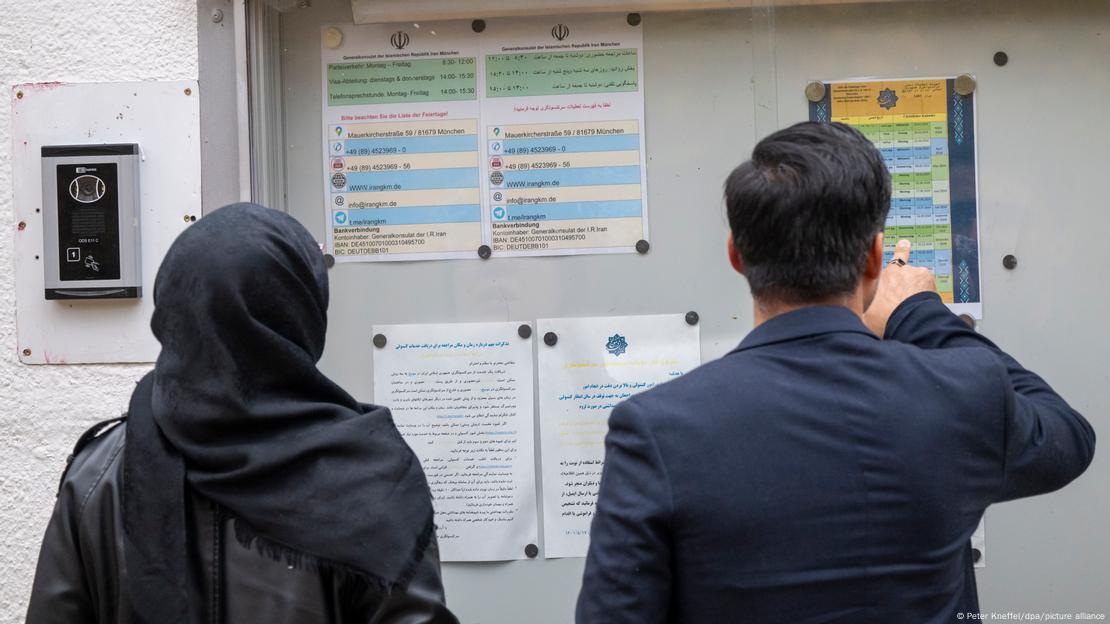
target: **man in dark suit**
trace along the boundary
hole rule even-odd
[[[753,297],[755,328],[734,351],[674,381],[623,402],[611,413],[605,463],[577,615],[578,623],[947,623],[978,609],[969,539],[989,504],[1057,490],[1081,474],[1092,459],[1095,437],[1090,425],[1041,379],[955,317],[939,299],[930,270],[909,266],[909,242],[900,241],[891,263],[883,268],[883,228],[890,200],[890,177],[877,150],[860,133],[845,125],[802,123],[765,138],[727,180],[726,199],[731,231],[727,253],[734,268],[747,277]]]

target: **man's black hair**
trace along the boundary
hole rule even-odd
[[[755,299],[793,304],[812,302],[852,293],[859,283],[874,236],[882,230],[889,208],[891,193],[891,179],[879,151],[860,132],[845,124],[802,122],[769,135],[757,144],[750,159],[732,171],[725,184],[726,205],[733,241],[744,266],[744,272]]]

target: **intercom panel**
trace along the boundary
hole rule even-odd
[[[47,299],[121,299],[141,297],[141,256],[139,194],[139,148],[137,144],[46,146],[41,147],[43,198],[45,295]]]

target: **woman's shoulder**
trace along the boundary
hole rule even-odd
[[[124,448],[126,435],[126,416],[100,422],[88,429],[78,440],[66,461],[66,466],[59,485],[58,498],[65,498],[75,505],[74,509],[78,514],[82,513],[89,501],[104,484],[117,481],[117,473],[122,465],[122,453]]]

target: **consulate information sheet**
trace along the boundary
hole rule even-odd
[[[325,197],[327,220],[327,250],[337,261],[438,259],[474,257],[483,239],[480,196],[477,43],[468,24],[456,23],[440,27],[434,36],[417,30],[411,33],[385,25],[325,27],[322,69]],[[327,29],[342,33],[342,42],[335,49],[327,48]]]
[[[327,249],[339,262],[476,258],[483,245],[495,256],[560,255],[635,252],[637,242],[648,237],[644,128],[642,30],[621,16],[591,16],[580,18],[510,18],[489,20],[483,33],[474,33],[470,21],[414,25],[336,25],[324,27],[322,54],[322,95]]]
[[[518,336],[519,323],[476,323],[470,324],[374,325],[373,332],[386,338],[386,344],[373,352],[374,401],[390,408],[399,431],[420,459],[432,491],[438,541],[443,561],[494,561],[526,558],[526,546],[537,543],[538,532],[535,482],[532,341]]]
[[[538,376],[545,556],[549,558],[586,556],[589,543],[589,529],[594,513],[605,455],[604,439],[608,429],[608,419],[613,406],[633,395],[683,375],[700,364],[700,328],[687,324],[684,315],[656,315],[596,318],[540,319],[537,324],[540,337],[554,331],[558,339],[554,346],[538,345]]]
[[[809,104],[810,120],[845,123],[859,129],[881,151],[892,178],[891,208],[884,228],[887,262],[899,238],[912,241],[911,263],[934,270],[939,294],[954,312],[982,318],[978,217],[975,96],[956,93],[953,78],[933,79],[844,81],[827,83],[824,100]]]

